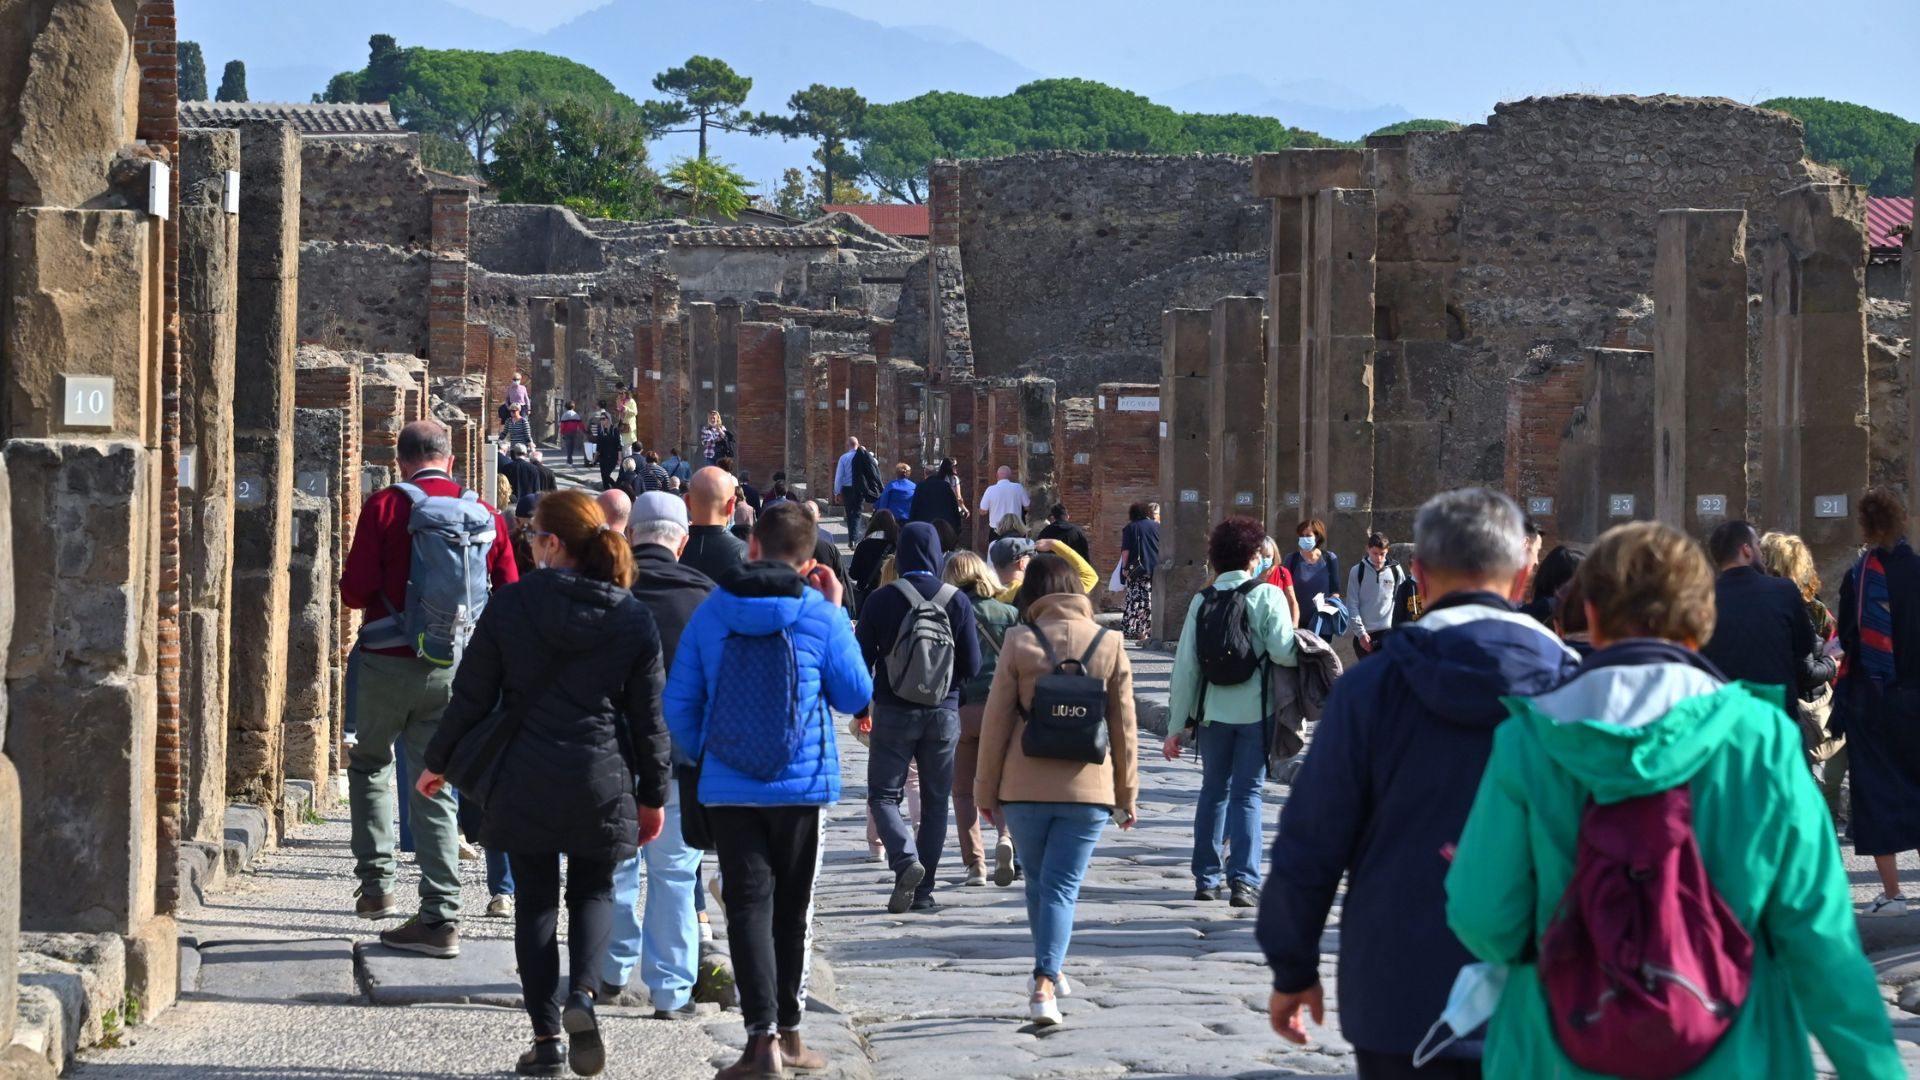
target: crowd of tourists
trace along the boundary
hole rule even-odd
[[[1293,523],[1291,551],[1250,518],[1223,519],[1208,535],[1209,583],[1157,632],[1151,604],[1161,556],[1157,505],[1134,505],[1105,580],[1065,505],[1032,529],[1033,499],[1009,467],[972,500],[948,459],[919,479],[850,438],[833,482],[853,547],[846,563],[817,506],[774,484],[751,515],[726,426],[713,415],[682,492],[646,483],[554,491],[515,457],[516,525],[453,481],[448,433],[432,420],[402,430],[399,483],[367,500],[340,581],[344,602],[369,614],[349,672],[356,736],[348,766],[359,916],[396,918],[395,761],[420,872],[418,914],[379,936],[386,946],[440,958],[459,954],[461,833],[489,856],[490,915],[510,915],[533,1041],[516,1065],[522,1075],[597,1074],[607,1061],[595,1007],[624,1000],[638,978],[658,1020],[691,1018],[709,875],[724,912],[747,1046],[716,1080],[760,1080],[827,1065],[802,1037],[824,809],[841,799],[840,724],[867,746],[869,841],[891,878],[878,902],[897,917],[938,909],[941,885],[1022,887],[1032,944],[1025,1015],[1039,1029],[1061,1024],[1079,890],[1105,828],[1139,821],[1140,754],[1132,676],[1135,649],[1164,635],[1174,647],[1164,757],[1198,756],[1190,867],[1194,900],[1252,909],[1272,975],[1271,1022],[1292,1043],[1326,1020],[1321,940],[1340,890],[1339,1022],[1362,1076],[1811,1076],[1810,1033],[1843,1078],[1904,1075],[1873,971],[1863,955],[1837,833],[1877,860],[1883,891],[1859,915],[1907,914],[1895,855],[1920,848],[1920,742],[1907,734],[1920,699],[1920,571],[1898,495],[1876,488],[1857,502],[1862,545],[1829,611],[1806,544],[1731,521],[1701,544],[1657,523],[1622,524],[1590,546],[1540,551],[1540,534],[1507,496],[1477,488],[1438,494],[1417,512],[1410,554],[1376,531],[1345,572],[1320,520]],[[620,429],[624,399],[576,429],[583,439]],[[1264,824],[1267,783],[1292,785],[1272,837]],[[1116,627],[1095,611],[1102,580],[1120,611]],[[558,928],[562,899],[568,914],[563,979]],[[976,519],[987,542],[977,553],[963,539]],[[942,874],[951,835],[961,867]]]

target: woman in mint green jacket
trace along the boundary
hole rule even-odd
[[[1236,907],[1257,907],[1261,858],[1266,849],[1261,829],[1267,745],[1262,686],[1266,669],[1237,685],[1206,685],[1199,665],[1196,624],[1205,596],[1193,597],[1179,639],[1171,682],[1165,757],[1175,761],[1189,735],[1200,751],[1203,776],[1196,808],[1191,866],[1198,900],[1218,901],[1224,876],[1229,902]],[[1281,589],[1259,580],[1271,569],[1259,554],[1265,529],[1249,518],[1228,518],[1215,527],[1209,538],[1209,561],[1217,576],[1211,585],[1222,592],[1243,588],[1254,650],[1268,663],[1291,667],[1298,665],[1291,610]],[[1221,852],[1223,840],[1229,849],[1224,867]]]
[[[1580,818],[1589,796],[1602,805],[1689,784],[1695,834],[1709,880],[1755,943],[1749,994],[1733,1024],[1689,1078],[1811,1077],[1810,1033],[1816,1036],[1842,1078],[1897,1078],[1905,1075],[1882,998],[1855,927],[1848,882],[1823,801],[1804,764],[1800,740],[1778,688],[1726,682],[1692,648],[1712,635],[1713,573],[1696,544],[1671,528],[1642,521],[1603,534],[1579,570],[1595,651],[1572,680],[1537,698],[1512,701],[1447,878],[1449,926],[1480,960],[1507,965],[1508,975],[1485,1035],[1484,1075],[1510,1078],[1589,1077],[1566,1059],[1557,1042],[1532,954],[1573,875]]]

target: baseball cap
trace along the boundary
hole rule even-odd
[[[989,559],[993,566],[1000,567],[1009,566],[1021,558],[1031,555],[1035,550],[1035,544],[1032,540],[1022,537],[1014,537],[1008,536],[994,541],[989,547]]]
[[[525,518],[529,519],[534,516],[537,499],[537,495],[530,493],[520,497],[515,505],[514,513],[517,518]]]
[[[690,522],[686,503],[681,499],[662,491],[646,491],[635,500],[629,521],[634,525],[659,521],[671,522],[688,529]]]

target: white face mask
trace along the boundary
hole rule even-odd
[[[1491,1019],[1497,1007],[1508,973],[1506,966],[1482,962],[1463,966],[1456,977],[1446,1007],[1416,1048],[1412,1062],[1415,1069],[1423,1067],[1454,1042],[1473,1033]],[[1443,1024],[1451,1033],[1436,1045],[1427,1047]]]

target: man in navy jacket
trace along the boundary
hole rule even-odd
[[[1751,523],[1734,520],[1717,527],[1709,538],[1709,552],[1719,572],[1715,587],[1717,617],[1713,636],[1698,651],[1729,679],[1784,687],[1788,701],[1795,701],[1805,685],[1816,685],[1833,677],[1835,664],[1820,649],[1806,605],[1797,587],[1787,579],[1771,577],[1759,569],[1759,536]]]
[[[1282,813],[1256,932],[1274,975],[1270,1015],[1277,1034],[1298,1044],[1306,1041],[1301,1009],[1322,1021],[1324,1008],[1318,969],[1326,920],[1343,875],[1349,878],[1339,935],[1342,1034],[1353,1045],[1362,1078],[1411,1076],[1411,1054],[1444,1007],[1458,970],[1473,960],[1446,925],[1444,883],[1452,850],[1474,801],[1496,726],[1507,715],[1501,697],[1542,693],[1575,672],[1576,655],[1507,600],[1514,578],[1525,571],[1523,514],[1507,496],[1481,489],[1465,489],[1434,496],[1417,514],[1414,572],[1429,603],[1420,622],[1398,629],[1386,642],[1379,661],[1354,668],[1337,683]],[[1478,1042],[1449,1046],[1446,1057],[1476,1059]]]

